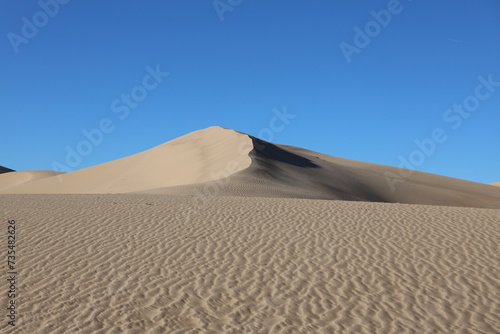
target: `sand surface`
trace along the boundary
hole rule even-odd
[[[194,197],[157,195],[130,195],[0,195],[0,216],[4,222],[1,237],[5,241],[6,219],[16,219],[17,225],[19,268],[19,320],[14,332],[6,328],[4,316],[1,333],[334,333],[500,333],[499,264],[500,210],[365,202],[247,197],[214,197],[205,199],[203,207],[193,205]],[[2,292],[0,302],[5,305],[6,295]]]

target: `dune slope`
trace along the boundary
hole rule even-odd
[[[231,196],[283,197],[318,199],[328,199],[460,206],[486,208],[500,208],[500,189],[483,184],[431,174],[334,157],[300,148],[284,145],[273,144],[239,132],[219,127],[209,127],[186,135],[146,151],[127,157],[92,167],[15,186],[3,187],[0,179],[0,192],[7,193],[125,193],[178,194],[201,197],[222,195]]]
[[[147,190],[144,193],[193,195],[201,198],[222,195],[236,196],[279,197],[349,200],[459,206],[487,208],[500,208],[500,190],[483,184],[432,174],[334,157],[292,146],[272,144],[250,136],[254,147],[250,154],[252,162],[249,167],[226,178],[201,184]]]
[[[163,187],[203,182],[223,177],[248,167],[251,161],[248,154],[252,147],[250,139],[245,135],[219,127],[211,127],[206,129],[193,132],[143,152],[99,165],[25,184],[3,190],[0,182],[0,193],[124,193],[145,190],[157,187]]]

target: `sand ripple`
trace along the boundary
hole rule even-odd
[[[190,197],[143,195],[1,195],[0,217],[18,220],[20,271],[19,325],[13,333],[354,333],[500,333],[499,270],[500,210],[394,204],[294,199],[226,197],[212,198],[203,213],[189,211]]]

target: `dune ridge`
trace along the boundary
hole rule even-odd
[[[249,167],[232,175],[227,179],[186,186],[152,189],[142,193],[197,195],[203,194],[212,195],[303,198],[315,199],[348,200],[397,203],[496,208],[500,208],[500,191],[483,184],[422,172],[404,170],[410,176],[393,181],[387,179],[387,174],[398,175],[402,172],[399,168],[351,160],[327,155],[292,146],[272,144],[251,136],[254,149],[249,153],[253,161]]]
[[[483,184],[432,174],[340,158],[286,145],[273,144],[243,133],[220,127],[212,127],[193,132],[141,153],[99,165],[68,173],[9,186],[0,179],[0,193],[115,193],[176,194],[196,196],[244,196],[348,200],[397,203],[444,205],[486,208],[500,208],[500,189]]]

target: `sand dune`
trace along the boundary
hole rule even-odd
[[[495,183],[490,183],[490,185],[499,186],[500,186],[500,182],[493,182]]]
[[[211,196],[215,195],[238,196],[281,197],[391,202],[494,208],[500,208],[500,190],[483,184],[436,175],[334,157],[296,147],[273,144],[239,132],[219,127],[209,127],[186,135],[144,152],[96,166],[15,186],[5,186],[0,178],[0,193],[124,193],[135,192],[155,194],[179,194],[195,196]]]
[[[25,184],[5,190],[0,182],[0,193],[123,193],[144,190],[159,187],[175,186],[207,181],[226,176],[249,166],[251,162],[248,153],[251,149],[251,142],[249,138],[234,131],[216,127],[193,132],[146,151],[130,156],[99,165]]]
[[[255,148],[249,153],[253,163],[247,168],[226,178],[202,184],[148,190],[142,193],[173,194],[193,195],[201,197],[219,195],[247,196],[284,197],[318,199],[333,199],[401,203],[443,205],[494,208],[500,208],[500,190],[478,183],[432,174],[414,171],[404,170],[408,177],[400,177],[401,170],[397,168],[334,157],[296,147],[273,144],[251,137]],[[387,174],[398,176],[394,179],[388,179]]]
[[[0,195],[0,217],[17,220],[21,272],[18,283],[20,294],[19,322],[13,333],[232,333],[352,333],[361,334],[384,333],[500,333],[499,278],[499,255],[498,250],[500,210],[360,202],[248,197],[209,197],[203,212],[191,210],[191,197],[156,195],[130,195]],[[1,293],[0,302],[6,306],[6,293]]]
[[[0,189],[6,192],[9,190],[28,183],[52,177],[63,174],[62,172],[34,170],[36,171],[15,171],[7,173],[0,174]]]

